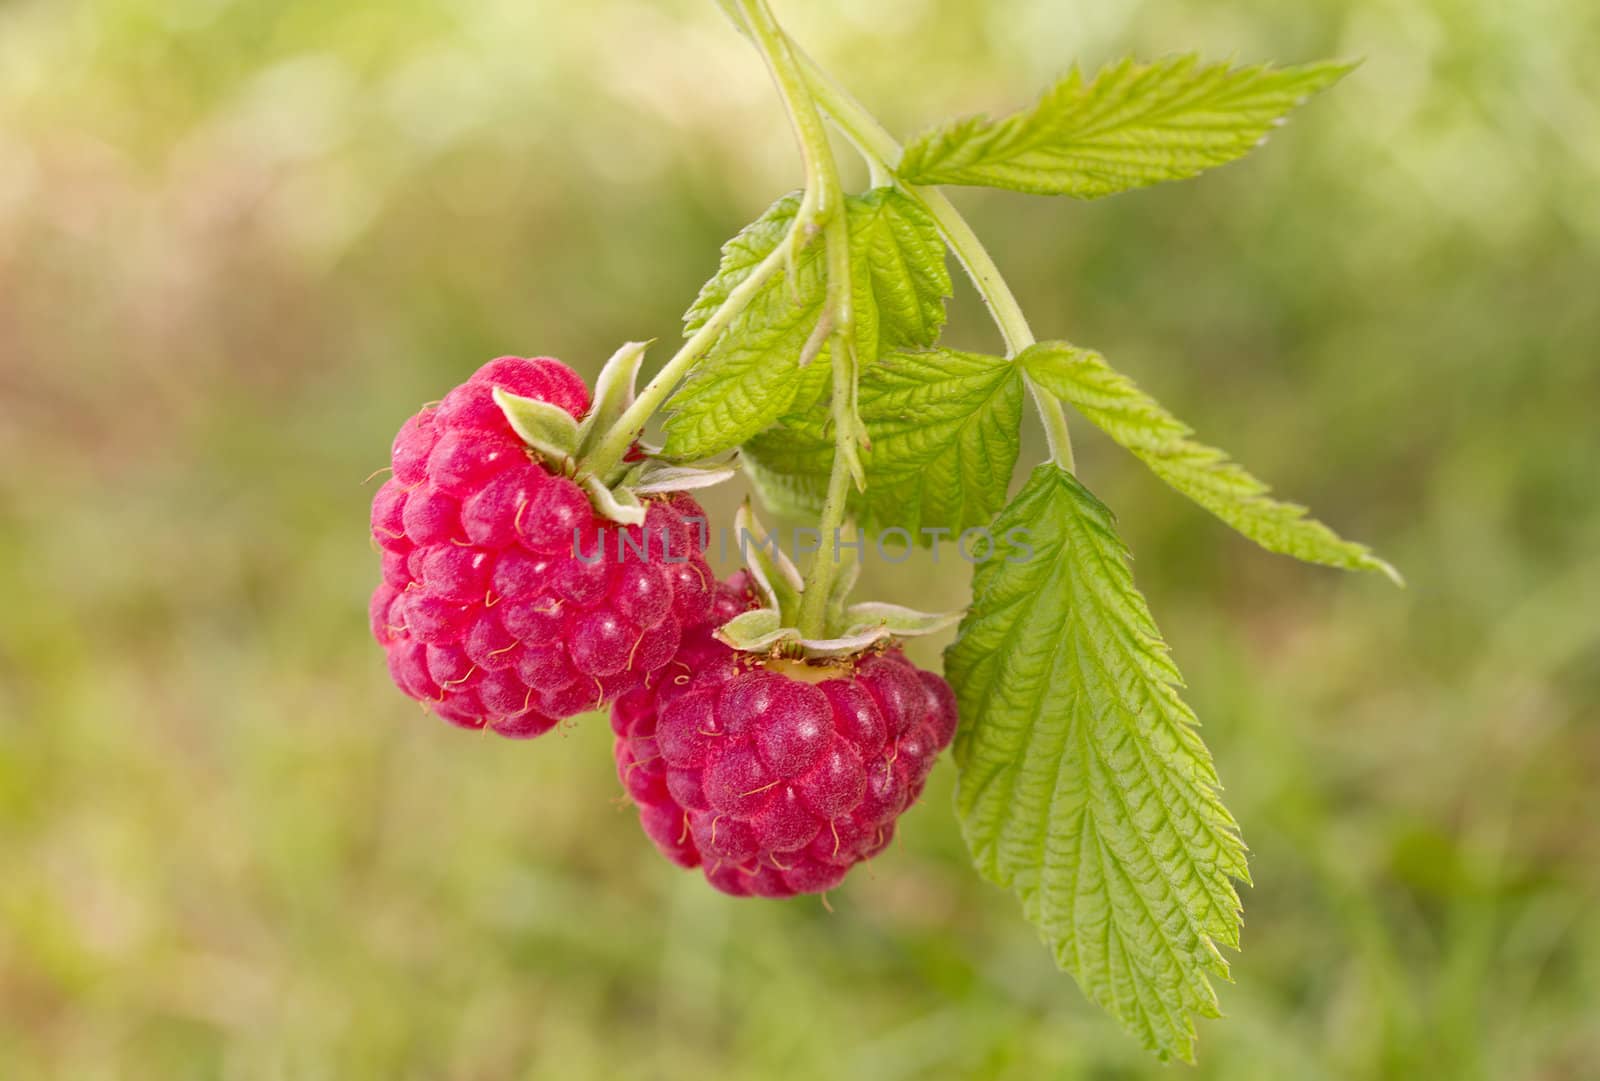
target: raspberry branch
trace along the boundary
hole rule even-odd
[[[553,358],[498,357],[403,425],[392,446],[392,476],[373,497],[371,529],[383,563],[368,615],[398,688],[453,725],[529,739],[580,713],[611,706],[618,774],[661,852],[729,894],[777,897],[827,890],[884,847],[956,730],[957,810],[979,874],[1016,892],[1064,970],[1163,1057],[1192,1058],[1193,1018],[1218,1014],[1212,980],[1228,976],[1220,949],[1239,947],[1238,881],[1250,881],[1244,848],[1161,635],[1133,581],[1111,511],[1077,481],[1063,405],[1070,404],[1174,488],[1261,546],[1311,562],[1391,573],[1385,562],[1283,501],[1089,348],[1038,341],[992,257],[938,185],[971,184],[1089,199],[1186,177],[1245,155],[1298,103],[1351,70],[1345,63],[1234,68],[1188,57],[1110,64],[1091,79],[1074,68],[1033,105],[1006,117],[956,120],[902,145],[786,35],[766,0],[717,0],[763,57],[796,135],[806,180],[723,247],[723,261],[684,318],[689,338],[638,395],[633,388],[647,342],[624,343],[590,388]],[[882,601],[849,602],[857,568],[821,546],[853,509],[879,535],[942,537],[985,533],[969,611],[929,615]],[[747,504],[733,519],[748,569],[719,584],[706,560],[707,517],[688,492],[733,473],[709,461],[739,447],[748,477],[775,510],[820,514],[813,560],[805,578]],[[942,347],[952,250],[980,293],[1005,343],[1005,357]],[[1006,502],[1017,453],[1026,386],[1045,425],[1052,457]],[[899,642],[962,622],[945,660],[951,683],[906,661]],[[874,190],[845,195],[828,123],[866,159]],[[665,448],[633,454],[645,424],[674,394]],[[826,418],[819,403],[824,375],[832,381]],[[1084,935],[1084,912],[1107,931]],[[1075,850],[1099,853],[1087,873]]]
[[[894,181],[897,187],[929,213],[984,301],[1006,345],[1008,356],[1016,357],[1036,341],[1022,309],[988,251],[957,208],[941,190]],[[902,145],[854,97],[800,47],[791,43],[818,104],[868,163],[876,176],[894,177],[894,164],[902,155]],[[1028,384],[1045,429],[1052,459],[1068,473],[1076,470],[1065,413],[1059,401],[1030,379]]]
[[[849,238],[842,191],[831,145],[810,82],[806,79],[791,43],[764,0],[738,0],[737,7],[752,39],[765,60],[789,114],[805,165],[807,184],[796,223],[809,232],[820,225],[826,247],[826,299],[818,328],[829,340],[833,384],[831,409],[836,449],[818,530],[823,537],[831,537],[843,525],[851,482],[864,487],[864,473],[858,452],[866,437],[855,407],[857,375]],[[818,638],[823,634],[830,588],[838,568],[837,554],[823,546],[815,553],[806,577],[797,623],[802,635]],[[791,253],[808,238],[792,234],[786,247]]]
[[[620,478],[622,461],[632,443],[642,435],[646,423],[700,358],[749,304],[751,300],[786,263],[788,242],[779,245],[730,293],[725,301],[685,343],[638,394],[632,403],[616,420],[585,457],[584,470],[608,484]]]

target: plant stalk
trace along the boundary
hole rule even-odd
[[[642,433],[646,423],[681,380],[728,326],[744,311],[753,297],[786,263],[788,241],[783,241],[733,289],[723,303],[656,374],[610,428],[584,461],[584,470],[610,483],[616,479],[612,475],[633,443]]]
[[[896,180],[896,186],[929,213],[986,304],[1007,348],[1007,355],[1014,358],[1036,341],[1022,309],[987,249],[949,198],[937,188],[915,186]],[[891,176],[903,150],[898,141],[843,87],[801,49],[793,47],[818,103],[874,170]],[[1067,472],[1076,472],[1065,412],[1059,401],[1030,380],[1026,380],[1043,423],[1052,459]]]
[[[826,498],[817,529],[827,542],[844,523],[852,477],[860,471],[858,449],[859,425],[854,408],[856,371],[848,226],[842,190],[829,137],[810,82],[806,77],[792,45],[765,0],[736,0],[746,28],[764,58],[787,109],[806,169],[807,185],[796,222],[820,221],[827,258],[827,295],[822,318],[829,321],[832,403],[835,449]],[[837,552],[822,544],[807,570],[796,625],[805,638],[824,638],[827,604],[838,566]]]

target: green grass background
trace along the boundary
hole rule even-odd
[[[448,730],[392,691],[364,620],[378,561],[365,540],[367,478],[403,416],[498,353],[555,353],[589,374],[624,339],[675,338],[678,315],[715,264],[717,244],[799,178],[791,140],[759,64],[708,2],[593,0],[4,0],[0,9],[0,1078],[1113,1079],[1169,1076],[1057,974],[1010,897],[973,876],[951,812],[948,762],[890,850],[822,904],[731,901],[662,862],[619,801],[603,719],[523,746]],[[1361,56],[1366,64],[1248,160],[1194,182],[1090,204],[957,192],[1045,335],[1097,348],[1284,492],[1398,563],[1411,588],[1309,568],[1259,552],[1168,492],[1079,422],[1081,475],[1120,515],[1140,580],[1172,643],[1254,859],[1237,980],[1220,991],[1227,1020],[1202,1024],[1197,1078],[1585,1079],[1600,1073],[1600,126],[1600,8],[1586,0],[1153,0],[1125,3],[792,0],[779,14],[897,130],[1024,101],[1069,63],[1192,49],[1242,60]],[[871,588],[912,604],[962,603],[965,569],[948,560],[873,571]],[[980,304],[964,289],[952,307],[954,342],[992,347]]]

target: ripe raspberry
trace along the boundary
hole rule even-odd
[[[711,638],[708,629],[695,632],[669,670],[680,674],[631,691],[612,707],[619,777],[640,811],[642,828],[667,858],[685,868],[701,866],[710,884],[729,894],[783,897],[828,890],[839,884],[851,866],[881,851],[892,838],[897,818],[917,799],[937,755],[950,743],[957,722],[954,696],[944,679],[914,667],[898,648],[858,657],[840,666],[839,676],[813,683],[746,659]]]
[[[554,359],[505,358],[493,361],[402,427],[393,446],[394,475],[373,497],[372,533],[382,552],[383,582],[373,595],[370,612],[373,634],[384,647],[396,686],[453,724],[519,738],[539,735],[567,716],[596,708],[643,681],[673,658],[685,628],[702,624],[711,616],[716,580],[701,555],[704,515],[696,502],[682,493],[649,501],[645,526],[622,527],[596,515],[582,489],[519,440],[492,399],[493,387],[555,404],[579,418],[589,409],[589,392],[577,375]]]

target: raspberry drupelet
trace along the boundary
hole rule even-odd
[[[619,777],[638,809],[644,831],[668,859],[685,868],[700,867],[711,885],[729,894],[780,897],[825,891],[838,885],[852,866],[880,852],[892,839],[898,817],[916,800],[938,754],[949,744],[956,726],[955,697],[942,677],[915,668],[896,646],[817,669],[788,662],[751,662],[711,637],[709,627],[693,631],[663,675],[619,698],[612,711]]]
[[[517,436],[491,396],[496,385],[512,394],[548,402],[580,419],[590,407],[589,390],[575,372],[554,359],[504,357],[488,363],[438,404],[406,420],[393,444],[393,476],[378,490],[372,503],[371,531],[382,553],[382,582],[371,598],[371,625],[397,687],[452,724],[524,739],[547,731],[564,718],[603,706],[665,666],[679,649],[684,631],[710,619],[717,582],[702,555],[705,516],[696,501],[682,493],[649,499],[644,526],[622,526],[597,516],[583,490],[557,463],[546,462]]]

